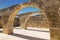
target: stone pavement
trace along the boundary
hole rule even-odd
[[[10,35],[5,34],[1,33],[2,29],[0,29],[0,40],[50,40],[50,33],[48,28],[38,28],[28,27],[28,29],[26,30],[22,29],[18,27],[15,27],[14,29],[14,33]]]

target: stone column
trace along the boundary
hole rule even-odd
[[[47,13],[45,13],[48,18],[50,23],[50,28],[49,26],[50,30],[50,40],[60,40],[60,22],[59,15],[58,10],[59,12],[59,6],[57,5],[51,5],[53,6],[49,6],[45,7],[45,12]]]
[[[21,25],[22,30],[23,29],[27,29],[27,22],[31,16],[32,15],[31,11],[30,13],[27,13],[23,15],[21,15],[19,19],[20,19]]]
[[[27,16],[23,15],[19,17],[20,23],[20,27],[23,29],[27,29],[26,25],[24,25],[25,21]]]
[[[21,28],[26,30],[27,28],[27,27],[24,23],[22,26],[21,24]]]
[[[6,34],[12,34],[13,33],[13,29],[10,24],[9,27],[7,24],[8,20],[8,16],[4,16],[3,19],[4,22],[3,27],[3,33]]]
[[[8,34],[12,34],[13,32],[13,25],[14,19],[17,14],[18,10],[19,12],[18,8],[15,8],[19,5],[16,5],[12,6],[8,8],[1,10],[4,17],[3,16],[4,22],[3,29],[3,33]],[[6,16],[7,16],[7,17],[6,18]]]

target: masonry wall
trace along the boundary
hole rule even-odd
[[[49,26],[49,24],[47,20],[45,20],[47,19],[39,16],[32,16],[29,20],[27,24],[28,27],[35,27],[44,28],[48,28]]]
[[[4,26],[3,25],[2,20],[2,16],[0,16],[0,27]]]
[[[49,26],[48,20],[42,15],[39,15],[35,16],[30,17],[29,21],[28,19],[27,27],[35,27],[44,28],[48,28]],[[21,24],[20,25],[21,21],[20,23],[19,18],[15,18],[13,26],[16,27],[16,26],[20,26]],[[0,17],[0,26],[1,28],[3,24],[2,23],[2,19]],[[4,19],[5,21],[6,23],[6,18]],[[7,17],[8,19],[8,16]]]

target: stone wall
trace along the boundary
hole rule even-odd
[[[31,16],[29,20],[28,19],[27,27],[35,27],[44,28],[48,28],[49,26],[48,20],[47,20],[45,16],[41,14],[42,15]],[[13,26],[15,27],[16,26],[21,26],[21,22],[20,22],[19,18],[15,18]],[[8,16],[4,16],[4,22],[6,23]],[[2,19],[0,19],[0,26],[1,28],[3,24],[2,23]],[[23,18],[21,16],[23,15],[20,15],[20,18]],[[25,13],[23,16],[26,15]],[[24,18],[23,20],[25,20]]]
[[[49,25],[48,21],[44,15],[35,15],[37,16],[33,16],[28,20],[27,27],[35,27],[44,28],[48,28],[49,26]],[[14,22],[14,25],[17,25],[15,26],[19,25],[21,24],[17,24],[21,21],[18,20],[19,18],[16,18]],[[23,17],[19,17],[21,18]],[[24,20],[24,19],[23,18],[23,20]]]
[[[49,26],[48,20],[46,20],[46,18],[42,16],[38,15],[36,16],[32,16],[29,20],[27,24],[27,27],[35,27],[44,28],[48,28]]]
[[[32,16],[30,18],[27,23],[27,27],[37,27],[44,28],[48,28],[49,27],[49,23],[47,17],[45,16],[46,15],[41,13],[40,15]],[[30,13],[24,13],[22,16],[20,13],[19,17],[20,19],[25,20],[25,17]],[[20,20],[21,22],[19,23],[23,24],[24,22]]]
[[[4,26],[3,25],[2,20],[2,16],[0,14],[0,27]]]

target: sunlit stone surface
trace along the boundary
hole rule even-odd
[[[4,34],[0,32],[0,40],[50,40],[50,33],[48,28],[38,28],[28,27],[28,29],[27,30],[21,29],[19,28],[21,27],[15,27],[14,30],[14,34],[8,35]],[[0,29],[1,32],[3,30],[1,29]]]

